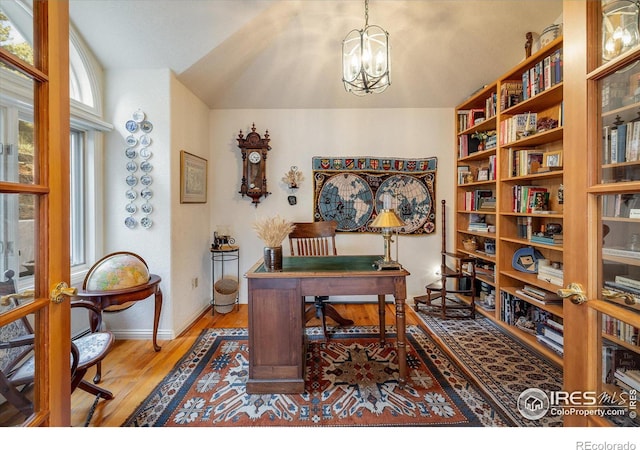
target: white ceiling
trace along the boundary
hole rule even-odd
[[[524,58],[525,32],[540,33],[545,27],[561,18],[563,0],[371,0],[369,6],[369,23],[379,25],[389,32],[391,45],[391,85],[384,93],[358,97],[345,92],[341,80],[341,42],[349,31],[364,27],[364,0],[70,0],[71,21],[105,69],[171,69],[182,83],[213,109],[240,108],[412,108],[453,107],[477,89],[494,80]]]

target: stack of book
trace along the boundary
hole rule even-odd
[[[533,243],[538,243],[550,245],[563,245],[563,234],[553,234],[535,233],[531,235],[530,240]]]
[[[525,284],[523,288],[515,291],[517,294],[526,300],[530,300],[537,303],[542,304],[557,304],[562,302],[562,298],[555,293],[543,290],[533,286]]]
[[[538,272],[537,279],[559,286],[564,286],[563,277],[563,268],[554,268],[551,261],[546,259],[541,259],[537,261],[538,268]]]
[[[551,319],[547,319],[546,322],[539,324],[536,337],[539,342],[561,355],[563,355],[563,325],[560,323]]]
[[[488,224],[487,224],[483,222],[478,223],[472,222],[468,225],[467,231],[480,232],[487,232],[488,230]]]

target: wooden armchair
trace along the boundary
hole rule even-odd
[[[0,394],[12,405],[27,417],[33,413],[33,403],[27,394],[28,388],[34,383],[35,364],[34,351],[34,332],[27,319],[22,318],[0,328]],[[96,396],[96,403],[101,398],[114,399],[111,392],[86,381],[84,377],[89,369],[104,359],[114,343],[114,336],[109,331],[98,331],[87,333],[71,340],[71,390],[78,388]],[[20,294],[16,294],[13,270],[5,271],[5,281],[0,282],[0,313],[19,307]],[[101,322],[101,311],[93,302],[82,300],[71,301],[71,308],[87,308],[92,319]],[[87,419],[87,425],[93,413],[93,407]]]
[[[295,228],[289,235],[289,239],[290,251],[292,256],[326,256],[337,255],[337,251],[335,241],[337,222],[333,221],[325,221],[321,222],[303,222],[295,223]],[[320,318],[322,324],[323,334],[326,340],[327,335],[326,328],[326,317],[328,316],[340,325],[344,326],[354,324],[352,320],[344,318],[340,314],[332,305],[328,303],[329,296],[315,296],[313,305],[306,309],[305,314],[305,321],[308,321],[314,317]]]

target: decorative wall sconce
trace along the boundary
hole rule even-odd
[[[287,184],[290,189],[298,189],[299,185],[304,178],[303,174],[299,170],[297,166],[291,166],[290,170],[286,173],[282,180],[285,184]]]
[[[299,188],[300,183],[303,181],[304,177],[302,173],[297,166],[291,166],[290,170],[285,174],[282,180],[288,187],[292,191]],[[289,204],[293,205],[297,204],[297,199],[295,195],[289,195],[288,198]]]

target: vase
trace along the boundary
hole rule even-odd
[[[281,246],[277,247],[264,247],[264,266],[266,271],[271,272],[282,271],[282,264],[283,260],[282,247]]]

